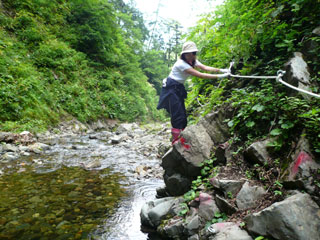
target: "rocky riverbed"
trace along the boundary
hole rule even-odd
[[[166,124],[153,124],[142,126],[135,124],[118,124],[113,121],[100,121],[90,125],[84,125],[74,120],[62,124],[58,127],[43,134],[34,135],[28,132],[23,132],[19,134],[5,133],[0,133],[0,210],[1,214],[0,239],[33,239],[41,236],[42,239],[137,239],[145,239],[149,237],[140,231],[140,211],[144,202],[155,198],[156,188],[163,186],[163,170],[160,166],[160,158],[170,147],[169,135],[170,131]]]

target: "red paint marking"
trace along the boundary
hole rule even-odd
[[[182,145],[185,149],[190,149],[191,146],[189,144],[185,144],[185,140],[182,136],[180,139],[180,141]]]
[[[302,151],[301,151],[298,156],[291,171],[292,175],[296,175],[298,171],[299,166],[304,163],[310,161],[312,161],[312,159],[306,152]]]

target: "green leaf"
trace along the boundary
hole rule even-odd
[[[252,107],[252,109],[258,112],[262,112],[265,108],[263,105],[257,104],[256,105]]]
[[[282,134],[282,130],[280,129],[275,129],[271,131],[270,134],[272,136],[278,136]]]
[[[251,121],[250,121],[246,123],[246,126],[249,127],[253,127],[255,124],[255,122]]]
[[[289,122],[281,124],[281,128],[285,129],[289,129],[293,127],[295,125],[291,122]]]
[[[230,127],[232,127],[234,125],[234,121],[232,120],[230,121],[229,121],[227,125]]]

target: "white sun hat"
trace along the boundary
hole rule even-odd
[[[181,55],[184,53],[198,52],[198,50],[195,43],[191,41],[187,41],[189,42],[185,42],[183,45]]]

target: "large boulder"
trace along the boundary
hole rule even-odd
[[[225,122],[225,119],[229,118],[228,116],[232,113],[231,109],[230,109],[226,107],[226,108],[207,114],[206,116],[199,121],[199,125],[201,125],[204,127],[214,143],[216,144],[220,144],[226,142],[229,138],[230,137],[229,128]]]
[[[165,154],[162,159],[162,166],[165,170],[172,169],[176,172],[180,173],[185,176],[190,177],[195,177],[199,175],[201,169],[201,165],[204,160],[210,158],[210,151],[213,146],[213,142],[211,141],[210,137],[205,130],[201,125],[194,125],[186,128],[182,133],[182,135],[185,140],[187,144],[191,145],[190,149],[186,149],[181,142],[174,144],[172,149]]]
[[[198,176],[201,172],[202,164],[204,160],[210,158],[210,152],[213,146],[213,142],[212,142],[210,137],[205,130],[202,125],[193,125],[185,129],[182,134],[183,139],[185,139],[185,143],[179,142],[175,143],[171,149],[163,156],[161,165],[165,171],[164,178],[166,186],[167,191],[170,195],[175,196],[181,195],[188,191],[190,187],[192,180]],[[191,145],[191,148],[186,148],[185,144]]]
[[[281,202],[278,202],[265,209],[260,212],[252,214],[246,217],[245,220],[247,228],[253,234],[265,236],[271,236],[278,240],[320,240],[320,210],[318,205],[311,199],[310,195],[299,193],[288,198]]]

